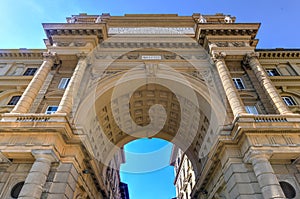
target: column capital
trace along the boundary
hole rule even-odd
[[[87,58],[87,53],[83,52],[79,52],[81,53],[77,53],[76,55],[78,58],[79,59],[83,59]]]
[[[49,52],[43,52],[43,56],[45,60],[50,60],[54,62],[57,60],[58,60],[58,58],[56,52],[52,52],[48,51]]]
[[[255,161],[259,159],[264,159],[269,160],[269,159],[271,156],[273,152],[272,150],[249,150],[244,156],[244,162],[249,163],[253,163],[253,161]]]
[[[255,58],[259,59],[257,58],[259,58],[259,53],[257,52],[249,52],[251,53],[247,53],[244,57],[243,63],[246,65],[249,63],[250,59]]]
[[[226,53],[224,52],[213,52],[212,55],[213,57],[212,58],[214,62],[218,61],[219,60],[224,60],[226,56]]]
[[[37,159],[46,159],[50,161],[51,162],[58,162],[59,160],[58,156],[56,155],[54,151],[50,149],[46,150],[42,150],[38,149],[36,150],[32,150],[32,152],[31,152],[33,156]]]

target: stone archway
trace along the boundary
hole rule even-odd
[[[198,70],[188,71],[183,71],[179,73],[163,63],[155,62],[151,61],[128,70],[119,71],[99,79],[93,88],[92,92],[88,93],[80,103],[74,117],[74,122],[78,128],[82,130],[81,134],[85,135],[83,141],[86,147],[95,159],[102,163],[106,167],[113,156],[113,154],[127,143],[141,137],[157,137],[171,142],[180,148],[184,150],[194,167],[196,175],[200,173],[202,163],[198,160],[209,153],[210,148],[215,142],[215,137],[224,121],[226,114],[225,108],[220,98],[220,94],[211,89],[215,81],[208,84],[201,74],[197,76],[191,74]],[[159,111],[153,116],[158,116],[156,123],[154,118],[154,123],[149,127],[150,122],[149,109],[158,104],[162,106],[156,110],[151,111]],[[164,124],[153,134],[147,134],[161,124],[160,118]],[[207,71],[214,70],[208,67],[203,69]],[[191,96],[188,91],[193,92],[195,96]],[[152,66],[156,64],[156,68],[148,69]],[[129,121],[128,126],[125,125],[128,119]],[[118,91],[114,91],[117,86],[118,85]],[[149,76],[149,70],[153,72]],[[209,144],[203,147],[203,143]]]

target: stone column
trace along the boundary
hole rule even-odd
[[[269,161],[270,155],[271,157],[271,152],[269,151],[250,151],[244,156],[244,161],[252,163],[254,172],[256,176],[263,195],[264,199],[283,199],[286,197],[285,196],[280,186],[279,182]]]
[[[222,83],[224,89],[228,100],[234,115],[234,117],[235,117],[242,113],[246,113],[243,103],[241,100],[239,95],[232,80],[232,78],[229,71],[227,67],[224,59],[226,55],[224,52],[219,52],[221,53],[216,53],[213,55],[213,59],[217,68],[219,76],[220,76]]]
[[[244,62],[250,66],[258,80],[258,81],[261,85],[267,94],[269,98],[273,103],[280,114],[292,114],[292,113],[285,104],[282,100],[282,99],[278,92],[272,83],[267,74],[259,62],[257,53],[253,52],[254,53],[248,53],[245,58]]]
[[[86,55],[84,54],[80,54],[76,56],[80,57],[79,58],[79,60],[75,69],[68,85],[61,100],[58,108],[57,113],[67,113],[67,114],[71,112],[74,101],[74,99],[76,96],[86,68],[87,64]]]
[[[42,64],[27,87],[21,97],[19,101],[16,105],[11,112],[12,113],[27,113],[29,110],[33,102],[41,88],[44,82],[54,63],[56,58],[56,54],[48,52],[43,54],[44,58],[44,60]]]
[[[44,186],[48,176],[52,162],[58,161],[58,159],[52,150],[33,150],[32,153],[36,159],[32,166],[30,171],[26,179],[23,187],[19,195],[18,199],[40,199],[43,190],[43,186]]]
[[[251,176],[254,175],[253,171],[249,170],[246,165],[243,161],[239,147],[229,146],[224,148],[224,150],[220,155],[220,160],[222,167],[223,176],[226,183],[226,189],[230,198],[251,199],[261,198],[261,193],[259,196],[259,190],[255,190],[257,182],[256,182],[251,179]]]

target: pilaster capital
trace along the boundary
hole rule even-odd
[[[249,63],[251,59],[255,58],[258,59],[259,55],[259,53],[257,52],[249,52],[251,53],[247,53],[244,57],[243,63],[246,65],[248,65],[248,63]]]
[[[38,150],[32,150],[32,154],[35,158],[36,159],[45,159],[51,162],[58,162],[59,160],[58,156],[56,155],[54,151],[50,149],[44,150],[36,149]]]
[[[216,62],[220,60],[224,60],[226,56],[226,53],[224,52],[213,52],[212,55],[213,57],[212,58],[214,62]]]
[[[45,60],[50,60],[54,62],[56,62],[58,60],[58,56],[57,56],[56,52],[52,52],[48,51],[49,52],[43,52],[44,61]]]
[[[263,159],[264,160],[268,160],[271,156],[273,152],[272,150],[249,150],[244,156],[244,162],[249,163],[253,163]]]
[[[76,55],[78,58],[79,59],[83,59],[87,58],[87,53],[83,52],[79,52],[81,53],[77,53]]]

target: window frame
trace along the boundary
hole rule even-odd
[[[32,67],[28,67],[27,69],[26,67],[25,73],[24,71],[23,76],[34,76],[34,75],[36,72],[38,68]],[[35,72],[32,72],[33,71]],[[26,74],[27,73],[29,74]]]
[[[297,104],[295,100],[294,100],[292,96],[281,96],[282,99],[284,103],[288,106],[296,106]]]
[[[257,105],[247,105],[246,104],[245,109],[248,114],[259,115],[259,112],[256,106]],[[253,111],[254,110],[256,111]]]
[[[236,77],[238,78],[232,78],[232,80],[234,84],[236,89],[241,90],[242,90],[246,89],[245,85],[242,79],[243,78]]]
[[[62,90],[67,88],[68,85],[70,81],[70,78],[61,78],[60,82],[58,86],[58,89],[62,89]]]
[[[58,106],[56,105],[49,105],[46,110],[45,113],[46,114],[52,114],[56,112],[58,108]],[[57,108],[54,110],[48,110],[51,108]]]
[[[281,76],[281,75],[277,69],[275,68],[270,68],[266,69],[266,72],[268,76],[272,77],[277,76]],[[273,74],[273,71],[275,71],[275,74]]]
[[[7,105],[12,106],[16,105],[20,99],[21,97],[21,95],[14,95],[16,96],[12,96],[7,104]]]

